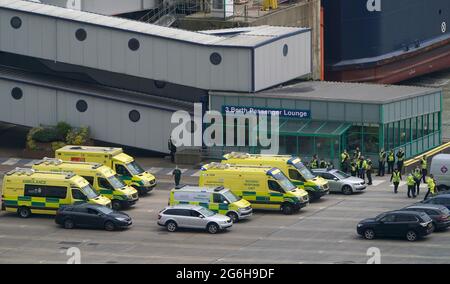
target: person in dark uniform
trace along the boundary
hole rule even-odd
[[[311,169],[315,169],[319,168],[319,163],[317,155],[314,155],[313,158],[310,163],[310,167]]]
[[[352,160],[350,164],[350,170],[351,176],[356,177],[357,175],[357,164],[355,160]]]
[[[346,148],[343,153],[341,155],[341,170],[346,173],[350,172],[349,171],[350,156],[347,151]]]
[[[426,155],[422,155],[424,156],[422,157],[420,163],[422,171],[422,175],[423,183],[426,183],[426,178],[428,174],[427,168],[428,166],[427,160],[427,156]]]
[[[397,157],[397,168],[399,171],[401,175],[402,172],[404,163],[405,155],[404,150],[401,148],[400,148],[396,155]]]
[[[395,159],[395,155],[393,150],[391,149],[389,152],[389,153],[387,157],[388,170],[388,174],[392,174],[394,170]]]
[[[366,169],[366,173],[368,181],[368,185],[372,185],[372,177],[373,167],[373,163],[369,157],[366,161],[365,167]]]
[[[328,163],[323,159],[321,159],[319,166],[320,169],[327,169],[328,167]]]
[[[419,166],[417,166],[415,170],[413,172],[414,179],[416,184],[416,190],[415,190],[417,197],[420,193],[420,188],[422,177],[422,172]]]
[[[385,174],[386,161],[387,159],[387,154],[384,149],[381,149],[381,150],[379,154],[378,172],[377,176],[384,176]]]
[[[173,171],[172,174],[174,177],[175,185],[176,187],[180,185],[181,177],[182,173],[180,169],[179,169],[177,165],[176,167]]]
[[[399,185],[401,180],[402,180],[402,177],[399,170],[397,168],[393,171],[390,181],[393,182],[394,188],[394,193],[397,194],[398,192]]]
[[[170,152],[171,160],[172,163],[176,162],[175,161],[175,156],[177,149],[176,145],[173,143],[172,138],[169,138],[168,144],[168,148]]]

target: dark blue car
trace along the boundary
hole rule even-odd
[[[446,193],[447,194],[440,194],[423,201],[421,203],[425,204],[429,204],[442,205],[446,207],[448,208],[446,209],[450,209],[450,194]]]

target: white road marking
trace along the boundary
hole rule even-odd
[[[191,175],[193,177],[199,177],[201,173],[201,170],[198,171]]]
[[[381,184],[386,182],[386,180],[373,180],[372,182],[373,186],[376,186],[374,187],[381,185]]]
[[[155,174],[161,171],[162,169],[163,171],[163,168],[157,167],[153,167],[147,170],[149,171],[149,172],[153,174]]]
[[[9,159],[1,164],[4,165],[12,166],[16,164],[20,161],[20,159],[12,158]]]

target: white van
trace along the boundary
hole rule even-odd
[[[438,154],[432,158],[430,169],[430,175],[431,173],[434,177],[436,181],[436,186],[437,186],[439,190],[449,190],[450,188],[450,154]]]

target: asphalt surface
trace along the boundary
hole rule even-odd
[[[401,208],[414,202],[406,197],[406,188],[403,184],[398,195],[393,195],[393,189],[385,179],[377,179],[374,186],[363,193],[350,196],[335,194],[329,195],[301,210],[298,214],[286,216],[276,212],[257,211],[251,219],[236,224],[228,231],[214,235],[201,231],[182,230],[171,234],[156,224],[158,212],[167,205],[169,190],[172,186],[170,175],[158,175],[159,185],[149,196],[141,198],[135,208],[125,211],[134,218],[134,226],[126,231],[110,232],[83,229],[65,230],[55,224],[52,217],[35,217],[28,219],[20,219],[14,214],[0,212],[0,263],[66,263],[71,257],[66,255],[68,249],[74,247],[81,251],[81,263],[211,263],[215,264],[228,263],[272,264],[293,263],[366,263],[371,256],[367,256],[368,249],[374,247],[381,251],[381,263],[448,263],[450,259],[450,232],[435,233],[423,240],[413,243],[402,240],[380,240],[368,241],[361,238],[356,234],[356,224],[362,219],[375,216],[382,212]],[[195,184],[198,179],[194,176],[183,177],[185,183]],[[1,165],[0,171],[6,171],[11,166]],[[426,191],[423,187],[421,194],[422,199]]]

